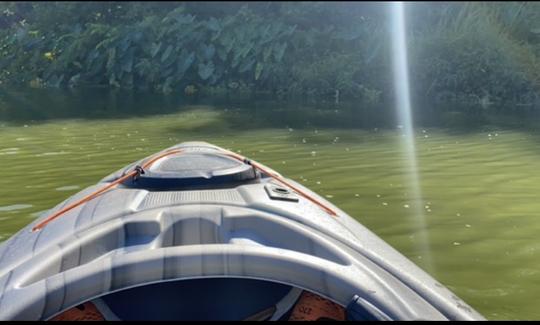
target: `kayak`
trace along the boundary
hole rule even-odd
[[[203,142],[184,142],[128,165],[52,208],[0,245],[0,320],[47,320],[66,319],[145,320],[254,320],[326,319],[341,320],[484,320],[483,316],[421,269],[347,214],[322,197],[264,165],[222,148]]]

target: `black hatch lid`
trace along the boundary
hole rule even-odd
[[[154,163],[138,177],[127,181],[124,185],[131,187],[142,188],[156,190],[168,190],[179,189],[189,187],[234,185],[240,182],[246,182],[254,180],[258,177],[258,174],[252,166],[230,157],[221,154],[201,152],[194,152],[192,153],[183,153],[162,158]]]

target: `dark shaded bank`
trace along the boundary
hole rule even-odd
[[[297,98],[279,101],[271,96],[236,96],[229,94],[209,97],[174,94],[165,95],[159,92],[118,89],[112,89],[105,87],[85,87],[74,89],[34,89],[26,87],[5,87],[0,90],[0,122],[16,125],[46,122],[51,120],[68,119],[120,119],[176,113],[203,106],[207,106],[219,111],[224,122],[241,130],[281,127],[297,129],[312,128],[368,129],[387,128],[399,128],[393,103],[375,104],[361,104],[354,102],[327,103],[323,102],[318,103],[310,98]],[[412,108],[415,127],[441,127],[458,132],[474,132],[499,127],[522,129],[537,129],[540,116],[539,111],[496,106],[483,107],[478,105],[459,105],[452,103],[443,104],[419,102]]]

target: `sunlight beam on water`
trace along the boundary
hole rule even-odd
[[[407,158],[407,170],[409,179],[408,188],[412,195],[411,199],[416,202],[412,204],[414,216],[414,226],[415,228],[417,248],[422,257],[423,264],[430,271],[434,271],[431,259],[430,247],[427,232],[421,192],[415,148],[414,132],[413,128],[410,95],[406,35],[404,4],[401,2],[393,2],[390,4],[391,14],[392,53],[393,61],[394,81],[396,94],[396,109],[398,113],[398,120],[403,129],[403,149]]]

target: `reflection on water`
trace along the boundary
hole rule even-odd
[[[126,101],[134,106],[111,108],[112,116],[84,116],[84,110],[70,105],[79,103],[89,110],[94,100],[104,102],[100,92],[92,95],[64,95],[67,100],[43,99],[29,91],[25,99],[28,105],[55,104],[59,107],[43,106],[43,120],[10,110],[26,110],[25,105],[18,108],[11,101],[8,107],[0,105],[0,153],[15,152],[0,156],[2,175],[0,182],[0,240],[4,240],[42,213],[71,195],[131,162],[183,141],[205,141],[236,151],[261,162],[312,189],[340,207],[420,266],[426,268],[416,243],[413,202],[403,181],[408,172],[407,157],[400,148],[402,130],[395,128],[394,120],[384,125],[383,119],[370,109],[357,111],[360,117],[354,115],[354,105],[324,108],[271,102],[208,104],[203,101],[168,106],[168,114],[134,114],[130,113],[157,110],[166,100]],[[540,173],[540,133],[531,130],[490,127],[472,129],[467,132],[424,126],[414,130],[426,221],[434,269],[433,275],[489,319],[539,319],[540,313],[535,303],[540,290],[539,195]],[[117,98],[117,106],[126,104]],[[48,110],[60,114],[58,118]],[[388,115],[394,114],[391,106]]]

